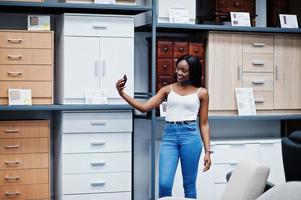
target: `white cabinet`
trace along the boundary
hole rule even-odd
[[[126,103],[119,96],[115,87],[115,83],[126,74],[128,78],[126,86],[126,90],[129,95],[133,97],[134,89],[134,19],[130,16],[114,16],[100,15],[78,14],[63,14],[58,27],[59,36],[58,43],[58,58],[57,85],[58,97],[57,102],[63,104],[80,104],[85,103],[86,93],[87,89],[92,89],[103,90],[108,98],[109,104],[122,103]]]

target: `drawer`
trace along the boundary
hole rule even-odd
[[[52,81],[52,66],[48,65],[44,66],[40,65],[0,65],[0,80],[3,81]]]
[[[121,192],[117,193],[113,192],[115,193],[108,193],[98,194],[94,194],[76,195],[63,195],[62,200],[95,200],[97,199],[102,200],[100,199],[107,200],[131,200],[131,192]]]
[[[51,49],[53,45],[52,38],[52,32],[37,32],[29,31],[25,32],[15,31],[0,31],[0,48],[47,48]]]
[[[52,83],[50,82],[25,82],[21,81],[16,82],[8,81],[2,81],[4,82],[0,82],[0,97],[8,97],[8,90],[9,88],[20,89],[31,89],[31,94],[33,98],[36,97],[52,97]]]
[[[49,170],[47,169],[30,169],[28,170],[0,170],[0,183],[1,187],[4,185],[17,185],[32,184],[41,184],[43,183],[48,184],[49,180]]]
[[[158,59],[157,62],[157,72],[158,76],[173,76],[175,73],[174,65],[173,63],[173,59]]]
[[[109,153],[87,154],[62,154],[62,174],[79,173],[87,173],[110,172],[127,172],[131,171],[131,152],[127,152],[123,153]]]
[[[0,142],[0,154],[4,154],[21,153],[36,153],[49,152],[49,143],[48,138],[26,138],[22,139],[1,139]]]
[[[249,1],[243,0],[228,1],[222,0],[218,0],[217,3],[217,8],[216,12],[219,13],[225,13],[229,14],[229,12],[249,12],[252,14],[254,14],[255,8],[255,1],[253,0],[247,0]]]
[[[36,64],[51,65],[52,63],[52,50],[50,49],[0,49],[0,64]]]
[[[274,60],[273,54],[264,54],[250,53],[247,53],[243,54],[243,71],[246,72],[273,72],[273,58]]]
[[[201,59],[205,59],[205,48],[203,43],[191,42],[189,44],[189,54],[197,56]]]
[[[273,35],[252,35],[244,34],[243,37],[243,53],[273,53]]]
[[[254,144],[236,143],[230,143],[228,144],[221,144],[215,145],[215,150],[214,154],[215,154],[214,162],[217,163],[223,163],[221,164],[227,163],[225,164],[238,163],[240,160],[245,159],[249,159],[253,160],[258,161],[259,157],[259,155],[258,144]]]
[[[50,128],[49,121],[45,120],[34,120],[32,121],[0,121],[0,138],[26,138],[45,137],[49,137]]]
[[[86,194],[93,193],[116,192],[127,192],[131,191],[131,172],[123,172],[121,173],[103,173],[85,174],[81,174],[63,175],[62,180],[62,194]]]
[[[273,91],[273,73],[243,73],[243,87],[252,87],[254,91],[258,91],[256,90],[263,91]]]
[[[273,109],[274,105],[274,98],[273,91],[254,91],[254,97],[256,109],[259,110]]]
[[[62,140],[62,153],[82,153],[103,152],[130,152],[131,150],[131,133],[103,133],[101,134],[64,134]]]
[[[237,164],[235,163],[231,163],[229,164],[216,164],[214,165],[214,169],[215,173],[214,174],[214,183],[227,183],[226,177],[227,173],[233,171]]]
[[[158,41],[157,44],[157,57],[160,58],[173,58],[173,42],[171,41]]]
[[[99,15],[65,15],[64,20],[64,35],[67,36],[104,36],[127,37],[134,37],[134,21],[133,17],[119,17]]]
[[[63,133],[86,133],[95,132],[93,133],[100,132],[132,132],[132,112],[125,112],[117,111],[119,112],[103,113],[65,113],[63,115]]]
[[[157,89],[157,91],[161,89],[161,88],[174,82],[175,78],[175,76],[161,76],[157,77],[156,85]]]
[[[48,168],[49,166],[49,157],[48,153],[42,153],[38,154],[14,154],[4,155],[0,155],[0,170],[5,169],[25,169],[44,168]]]
[[[1,186],[0,189],[0,200],[8,200],[15,199],[13,200],[20,199],[18,200],[41,199],[48,199],[50,198],[49,191],[49,185],[47,184],[37,184],[35,185],[29,185],[9,186]]]
[[[179,58],[180,56],[188,54],[189,50],[188,46],[188,42],[174,42],[173,50],[174,54],[174,58]]]

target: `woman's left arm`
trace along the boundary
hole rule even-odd
[[[199,94],[200,103],[199,116],[199,125],[201,132],[201,136],[202,138],[205,151],[204,163],[204,167],[203,171],[208,171],[211,165],[211,160],[210,155],[211,151],[210,146],[210,135],[208,117],[209,97],[208,93],[206,89],[202,89]]]

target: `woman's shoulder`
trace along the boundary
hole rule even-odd
[[[198,90],[198,95],[200,99],[208,99],[209,96],[208,91],[206,88],[200,87]]]

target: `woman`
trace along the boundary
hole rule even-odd
[[[202,87],[201,80],[201,65],[197,57],[189,55],[184,55],[177,60],[176,65],[176,82],[172,84],[165,86],[159,90],[157,94],[145,102],[140,102],[130,97],[124,91],[124,85],[125,81],[121,79],[115,84],[120,96],[132,106],[142,112],[146,112],[156,108],[167,98],[167,104],[165,128],[160,148],[159,171],[159,197],[171,196],[173,182],[179,158],[181,162],[184,189],[186,198],[196,198],[196,182],[199,159],[202,149],[202,139],[205,151],[203,171],[207,171],[210,167],[211,163],[210,154],[210,141],[208,117],[208,110],[209,98],[207,90]],[[197,125],[197,117],[199,117],[199,128]]]

